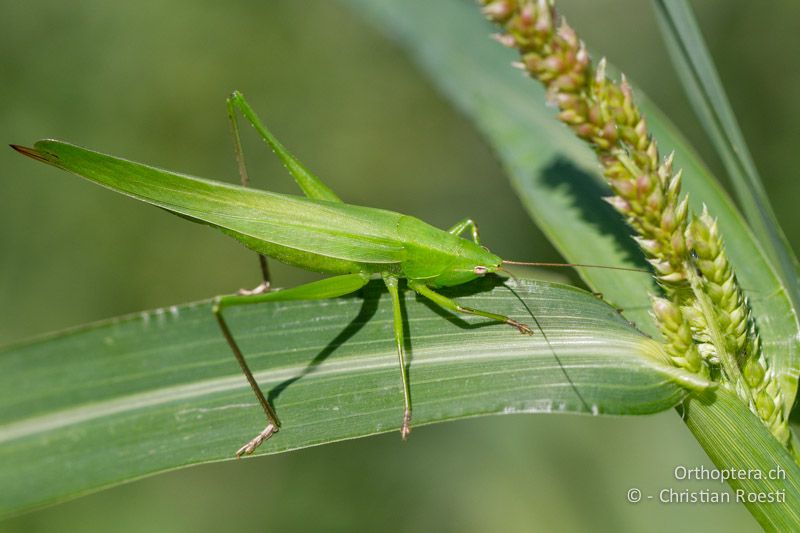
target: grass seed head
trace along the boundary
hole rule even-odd
[[[784,414],[784,397],[761,346],[755,321],[726,255],[717,223],[704,207],[702,215],[690,217],[687,197],[681,195],[682,171],[673,169],[673,155],[660,159],[658,147],[634,99],[632,88],[623,75],[618,84],[607,77],[605,58],[594,69],[585,46],[573,28],[557,14],[552,2],[547,0],[482,0],[484,14],[504,29],[500,41],[521,53],[520,67],[546,87],[548,101],[558,107],[558,118],[594,149],[613,195],[605,199],[627,222],[636,233],[634,237],[651,265],[665,298],[654,298],[652,310],[665,341],[665,350],[675,365],[707,376],[720,371],[729,384],[782,442],[788,442],[789,429]]]

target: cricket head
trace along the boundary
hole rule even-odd
[[[470,281],[482,276],[496,272],[501,267],[502,259],[491,252],[486,248],[463,238],[460,243],[460,248],[457,253],[453,255],[453,259],[448,268],[436,277],[435,285],[442,287],[459,285]]]

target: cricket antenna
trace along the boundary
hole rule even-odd
[[[592,409],[589,405],[568,373],[561,360],[549,340],[539,321],[533,313],[525,300],[511,287],[504,283],[504,286],[509,289],[525,308],[538,329],[568,383],[575,393],[587,413],[595,413],[596,408]],[[507,270],[502,269],[516,280],[517,278]]]
[[[546,267],[578,267],[597,268],[615,270],[628,271],[642,273],[651,274],[650,270],[636,268],[624,267],[618,267],[602,265],[571,263],[534,262],[526,262],[503,260],[502,264],[516,265],[521,266]],[[509,271],[505,270],[503,271],[507,272]]]
[[[519,281],[519,278],[510,271],[504,268],[498,266],[496,270],[503,272],[516,281]]]

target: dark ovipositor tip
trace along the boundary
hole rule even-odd
[[[13,144],[9,144],[10,147],[16,151],[28,157],[41,161],[46,162],[50,162],[42,154],[35,149]]]

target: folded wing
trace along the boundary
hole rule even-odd
[[[356,262],[377,263],[397,263],[403,261],[407,252],[400,242],[393,238],[400,215],[388,211],[267,192],[181,174],[106,155],[60,141],[46,140],[37,142],[33,149],[17,147],[22,153],[78,175],[110,189],[162,208],[188,219],[220,228],[234,237],[241,236],[324,256]]]

